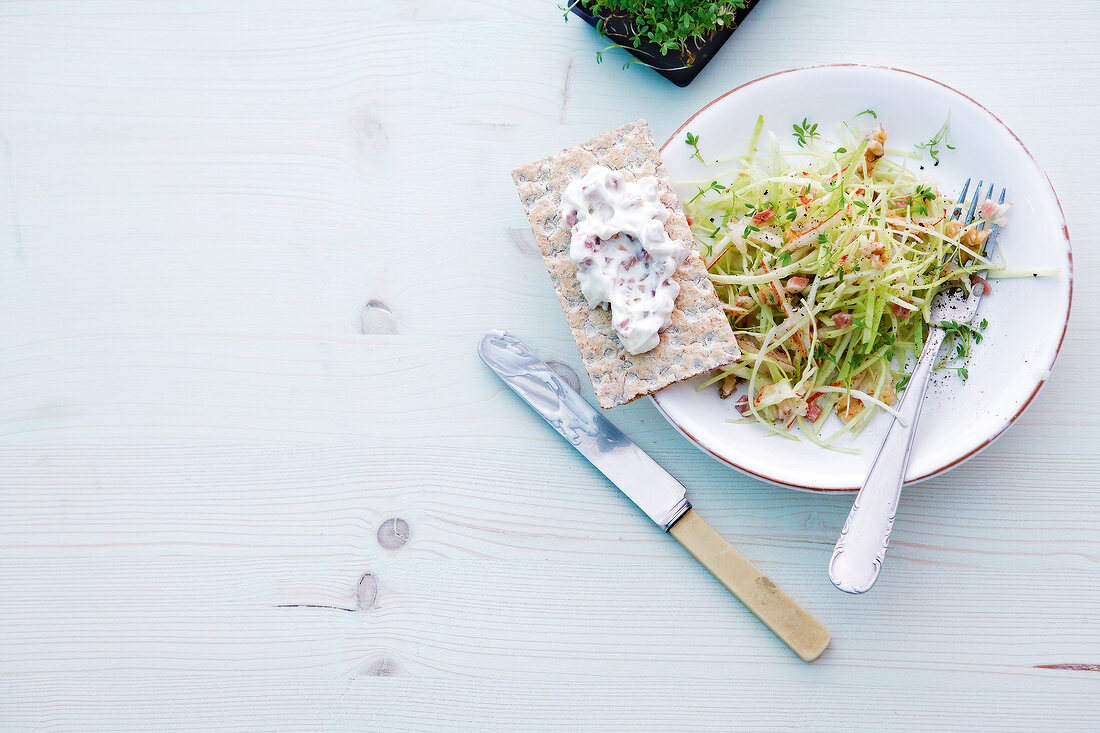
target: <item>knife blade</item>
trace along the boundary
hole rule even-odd
[[[828,630],[745,558],[694,511],[686,498],[686,488],[628,438],[526,346],[508,332],[497,330],[484,335],[478,347],[479,356],[496,374],[648,516],[656,524],[671,535],[803,661],[814,661],[828,645],[830,637]]]
[[[545,420],[640,508],[652,520],[665,531],[689,508],[685,488],[565,382],[524,344],[507,332],[495,331],[485,335],[478,348],[478,353],[488,366]]]

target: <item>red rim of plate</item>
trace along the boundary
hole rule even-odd
[[[1065,245],[1068,265],[1067,277],[1068,297],[1065,320],[1058,343],[1046,372],[1048,376],[1057,359],[1068,328],[1069,318],[1072,307],[1073,285],[1073,261],[1069,233],[1061,203],[1048,175],[1017,135],[1001,120],[983,105],[967,95],[941,82],[921,74],[894,67],[852,63],[817,65],[784,70],[753,79],[719,96],[701,108],[681,124],[659,148],[662,155],[672,141],[679,138],[682,131],[697,117],[713,105],[730,95],[753,84],[776,76],[815,69],[852,67],[892,71],[919,78],[935,84],[966,99],[984,111],[1014,139],[1044,178],[1057,206]],[[760,474],[713,452],[676,422],[662,407],[657,396],[650,395],[650,400],[669,423],[701,450],[727,466],[766,482],[794,489],[818,493],[838,493],[858,491],[859,487],[825,488],[780,481]],[[935,470],[906,482],[914,483],[934,477],[960,464],[975,455],[1002,435],[1023,413],[1031,403],[1046,381],[1045,377],[1039,380],[1035,388],[1017,412],[994,434],[966,454]]]

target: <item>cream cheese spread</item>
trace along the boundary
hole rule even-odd
[[[654,176],[627,183],[620,172],[596,165],[581,178],[570,183],[562,197],[561,214],[571,230],[570,258],[577,267],[581,291],[592,308],[610,306],[613,328],[623,347],[631,354],[641,354],[656,347],[662,331],[669,325],[680,286],[672,277],[689,252],[683,241],[671,239],[663,227],[670,214],[658,196],[658,181]]]

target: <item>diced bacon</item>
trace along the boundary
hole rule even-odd
[[[991,285],[987,280],[976,273],[971,273],[970,279],[972,286],[976,286],[981,285],[983,289],[982,292],[983,295],[990,295],[993,290]]]
[[[1011,205],[1010,203],[1002,204],[997,204],[990,199],[984,202],[979,211],[979,215],[984,219],[995,224],[1003,224],[1005,215]]]
[[[821,414],[822,410],[820,406],[815,403],[809,403],[805,417],[811,422],[816,421]]]
[[[852,325],[853,321],[851,315],[845,312],[833,314],[832,319],[838,328],[846,328]]]
[[[770,208],[757,212],[752,218],[753,222],[758,224],[761,223],[765,223],[769,221],[773,218],[774,212],[772,208]]]
[[[896,317],[903,320],[909,317],[915,309],[910,303],[908,307],[900,305],[896,303],[891,303],[891,310]]]
[[[744,415],[748,413],[750,409],[748,395],[742,395],[734,404],[734,406],[740,414]]]
[[[788,278],[785,288],[789,292],[794,293],[803,291],[809,284],[809,279],[801,276],[795,276]]]

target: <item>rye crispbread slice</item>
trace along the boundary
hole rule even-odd
[[[601,407],[609,409],[740,359],[741,352],[698,252],[678,198],[673,190],[646,121],[639,120],[597,136],[580,145],[515,169],[512,176]],[[580,178],[596,163],[624,172],[627,181],[653,175],[659,179],[659,196],[671,214],[664,227],[671,239],[680,239],[688,245],[689,255],[673,276],[681,287],[669,327],[662,334],[657,348],[635,356],[623,349],[613,331],[610,312],[601,308],[593,309],[581,293],[576,268],[568,256],[571,232],[560,216],[561,197],[571,181]]]

